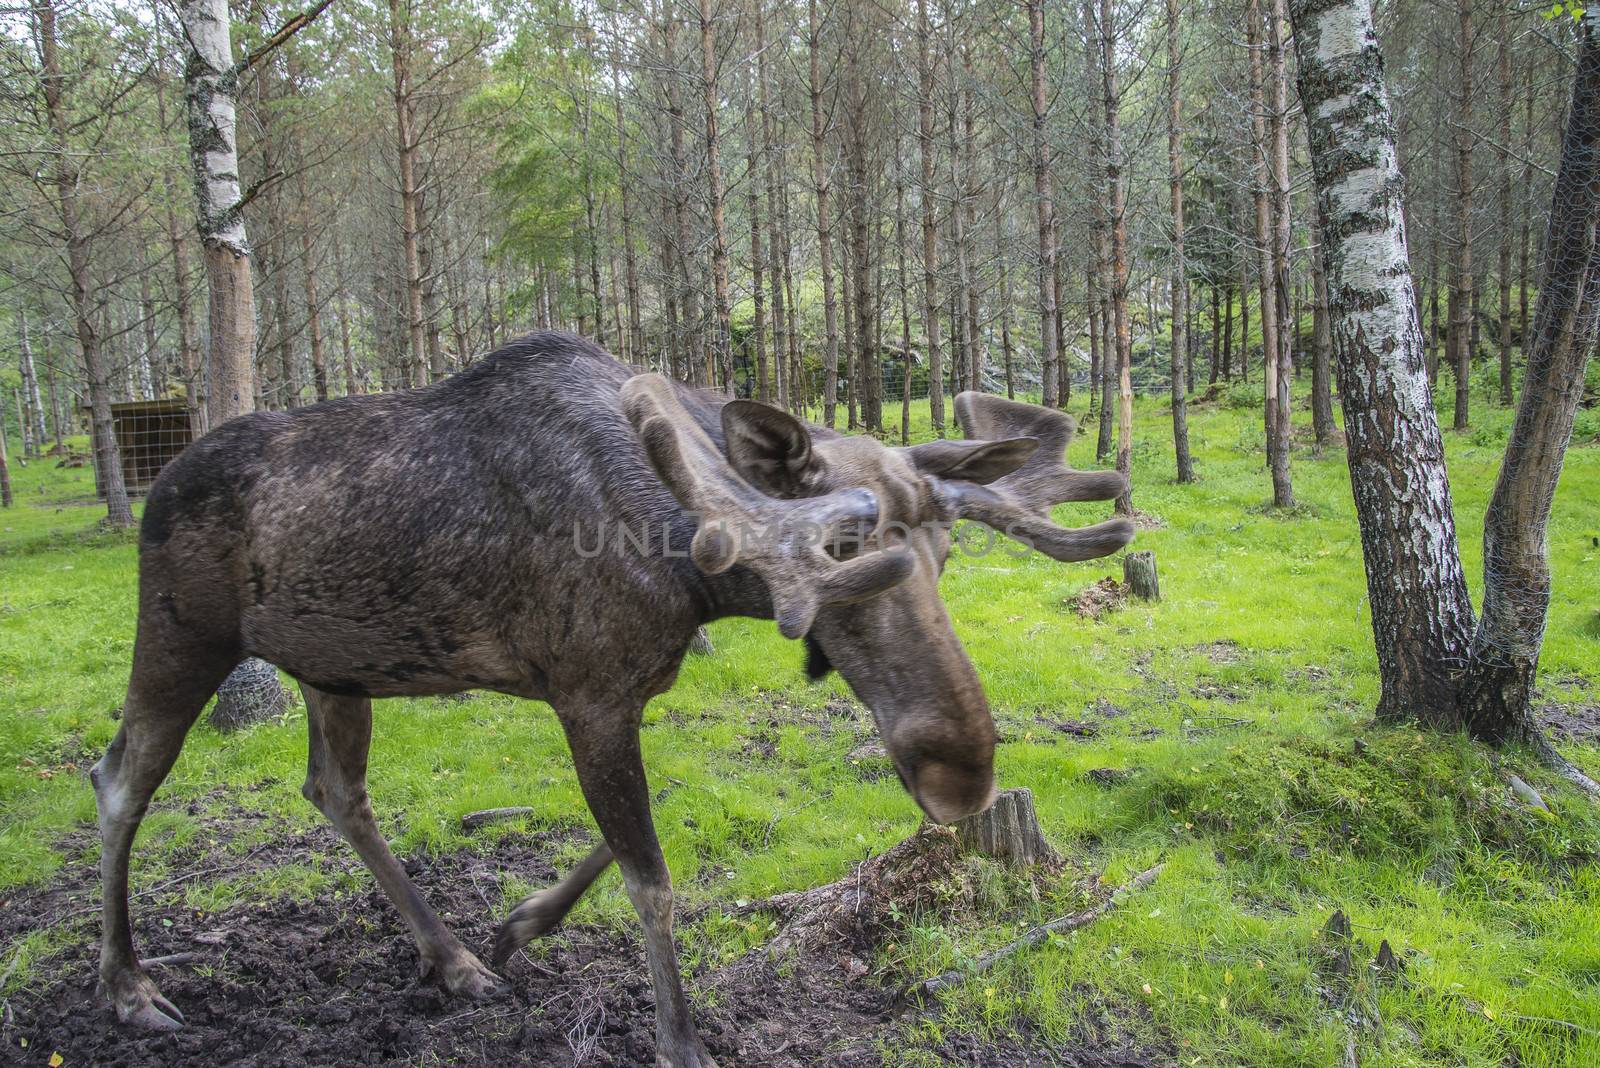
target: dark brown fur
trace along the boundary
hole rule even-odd
[[[446,929],[416,891],[377,830],[364,784],[372,698],[489,689],[550,703],[566,731],[581,786],[606,843],[562,884],[522,903],[500,930],[497,961],[554,926],[614,855],[642,921],[658,1008],[658,1063],[682,1068],[711,1064],[690,1020],[672,943],[670,879],[653,830],[637,731],[645,702],[670,687],[697,626],[728,614],[772,618],[773,604],[761,575],[740,564],[708,576],[687,557],[697,524],[646,455],[619,399],[631,372],[583,339],[542,333],[519,340],[462,373],[427,389],[333,401],[289,413],[255,413],[219,427],[172,462],[153,486],[141,525],[138,635],[122,726],[93,773],[103,842],[104,923],[101,976],[121,1020],[148,1027],[175,1027],[182,1018],[143,973],[134,954],[127,912],[127,855],[140,818],[213,690],[244,656],[260,656],[300,680],[309,711],[310,755],[305,794],[355,847],[414,932],[423,963],[453,992],[490,996],[502,983]],[[936,591],[950,544],[948,530],[925,523],[954,519],[962,496],[1019,468],[1033,449],[971,442],[920,452],[803,428],[785,415],[672,386],[683,412],[749,482],[772,496],[809,497],[862,486],[874,491],[878,520],[905,523],[912,563],[894,588],[853,605],[823,604],[807,635],[813,672],[836,666],[872,711],[903,781],[932,816],[947,821],[985,806],[992,795],[994,730],[980,686]],[[617,544],[593,553],[600,520],[654,535],[648,553]],[[1128,538],[1123,527],[1103,524],[1083,544],[1108,552]],[[1010,506],[985,490],[989,510]]]

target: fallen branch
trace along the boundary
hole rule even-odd
[[[1131,894],[1147,887],[1157,878],[1164,867],[1164,863],[1159,863],[1139,874],[1114,892],[1106,900],[1090,909],[1060,917],[1030,929],[1012,943],[983,955],[966,968],[952,970],[911,985],[902,992],[902,999],[930,997],[945,989],[959,985],[991,969],[999,962],[1023,950],[1035,947],[1048,939],[1050,935],[1069,932],[1089,925],[1115,909]]]
[[[142,959],[139,964],[144,968],[159,967],[174,967],[188,964],[200,959],[200,954],[195,952],[182,952],[161,956]]]
[[[489,824],[518,818],[533,814],[536,809],[526,806],[514,806],[474,811],[463,815],[460,821],[462,832],[471,832]]]

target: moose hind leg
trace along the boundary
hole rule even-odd
[[[141,634],[135,649],[134,664],[120,726],[110,746],[91,771],[101,837],[102,927],[100,978],[120,1022],[152,1030],[171,1030],[182,1026],[183,1016],[143,971],[134,952],[128,903],[129,863],[132,842],[153,795],[174,764],[188,732],[208,700],[234,664],[227,654],[172,647]]]
[[[480,962],[440,920],[409,879],[377,827],[366,788],[366,767],[371,734],[371,703],[369,698],[335,696],[302,684],[308,712],[310,742],[307,778],[302,791],[355,849],[408,926],[418,946],[424,974],[436,974],[448,991],[480,999],[502,995],[507,985]]]
[[[601,843],[569,875],[554,886],[527,897],[514,908],[498,930],[492,961],[496,967],[501,967],[514,954],[531,941],[555,929],[588,888],[612,863],[613,855],[608,845]]]
[[[623,711],[616,706],[602,704],[581,708],[558,708],[584,796],[623,875],[627,892],[641,920],[656,1004],[657,1068],[717,1068],[697,1033],[684,992],[672,934],[672,891],[670,877],[653,825],[639,739],[640,710]],[[598,851],[590,859],[598,862]]]

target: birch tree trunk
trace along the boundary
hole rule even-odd
[[[131,527],[134,523],[112,420],[110,380],[94,315],[97,298],[89,260],[89,239],[80,214],[79,179],[70,144],[70,128],[64,92],[66,83],[60,67],[56,29],[56,12],[53,0],[33,0],[47,118],[53,142],[50,180],[55,188],[61,231],[66,247],[71,306],[90,399],[92,431],[97,466],[107,499],[106,525],[115,528]]]
[[[45,425],[43,408],[34,361],[26,306],[19,306],[16,313],[19,349],[19,367],[24,408],[22,418],[24,426],[24,438],[31,443],[32,451],[35,458],[44,454]]]
[[[1290,5],[1314,179],[1325,222],[1323,247],[1335,359],[1345,416],[1349,466],[1361,535],[1381,685],[1378,716],[1391,721],[1414,716],[1435,724],[1451,725],[1455,703],[1455,678],[1472,633],[1472,611],[1461,565],[1441,437],[1430,395],[1407,250],[1395,134],[1369,0],[1292,0]]]
[[[1171,401],[1177,482],[1192,483],[1195,477],[1189,447],[1186,408],[1188,385],[1186,362],[1189,341],[1187,329],[1188,307],[1188,288],[1185,261],[1185,235],[1182,136],[1182,102],[1180,76],[1179,0],[1166,0],[1169,195],[1173,232],[1173,257],[1170,287],[1171,355]]]
[[[808,47],[813,183],[819,252],[819,267],[823,284],[825,344],[824,357],[823,420],[826,427],[833,428],[836,422],[839,347],[837,310],[835,299],[831,238],[830,180],[826,149],[826,132],[822,102],[823,88],[820,59],[821,31],[816,0],[808,0]]]
[[[235,95],[239,78],[264,51],[259,50],[239,64],[233,62],[227,0],[183,0],[178,9],[188,47],[185,69],[186,101],[198,227],[207,268],[210,335],[207,352],[206,420],[212,429],[253,409],[255,329],[250,250],[243,218],[236,141]],[[215,721],[231,724],[274,715],[284,707],[288,697],[270,666],[252,658],[239,665],[219,689]],[[262,49],[273,47],[304,27],[326,7],[326,2],[288,21]]]
[[[1547,531],[1553,498],[1583,390],[1584,372],[1600,326],[1600,44],[1593,15],[1580,21],[1578,59],[1567,127],[1548,220],[1544,275],[1538,291],[1532,334],[1526,343],[1527,367],[1515,423],[1485,522],[1483,615],[1473,639],[1460,699],[1463,722],[1475,736],[1492,742],[1530,740],[1570,778],[1594,792],[1600,788],[1554,755],[1531,712],[1531,698],[1550,598]]]
[[[1056,231],[1049,123],[1049,82],[1046,70],[1046,48],[1043,0],[1028,0],[1030,45],[1032,160],[1038,242],[1037,284],[1040,325],[1042,375],[1042,406],[1053,408],[1059,404],[1060,346],[1056,331],[1056,309],[1059,295],[1056,288]]]

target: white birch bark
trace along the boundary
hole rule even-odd
[[[1450,722],[1454,711],[1454,676],[1461,666],[1474,623],[1460,559],[1440,432],[1431,397],[1407,251],[1395,133],[1369,0],[1291,0],[1299,66],[1299,87],[1307,120],[1315,185],[1325,220],[1323,243],[1335,361],[1346,418],[1348,459],[1361,533],[1382,689],[1379,716]]]

